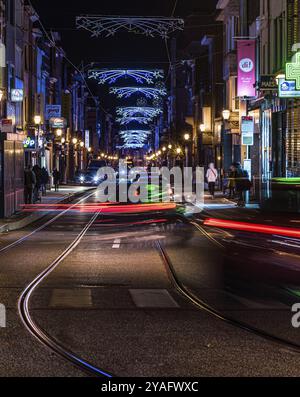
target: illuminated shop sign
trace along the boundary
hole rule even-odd
[[[289,81],[284,78],[279,78],[279,97],[282,98],[300,98],[300,90],[297,90],[296,87],[296,82],[294,81]]]
[[[295,82],[295,86],[296,90],[300,90],[300,52],[297,52],[294,57],[294,61],[286,64],[286,79],[289,80],[294,80]]]
[[[237,45],[238,67],[238,91],[237,95],[240,97],[256,97],[256,87],[255,89],[256,81],[256,40],[240,40]]]
[[[11,92],[11,101],[14,102],[22,102],[24,98],[24,93],[23,89],[12,89]]]
[[[35,140],[33,138],[29,137],[28,137],[23,141],[23,145],[25,149],[35,149]]]
[[[67,123],[65,118],[61,118],[56,117],[58,118],[52,118],[49,120],[50,126],[51,127],[57,129],[62,129],[66,127]]]

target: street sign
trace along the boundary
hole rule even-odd
[[[55,129],[62,129],[66,127],[67,126],[67,122],[65,118],[59,117],[54,117],[49,120],[50,126],[51,127]]]
[[[251,116],[243,116],[242,119],[241,134],[242,132],[242,145],[247,146],[253,146],[254,144],[254,118]]]
[[[296,87],[296,82],[294,81],[288,81],[283,78],[279,78],[279,97],[282,98],[299,98],[300,96],[300,90],[297,90]]]
[[[11,92],[11,101],[14,102],[22,102],[24,97],[24,93],[23,89],[12,89]]]
[[[1,124],[1,132],[6,133],[12,133],[14,131],[13,124],[13,120],[11,119],[2,119]]]
[[[90,132],[89,130],[85,130],[85,147],[88,148],[90,147]]]
[[[61,105],[46,105],[46,109],[45,118],[46,120],[50,120],[52,118],[60,118],[61,116]]]
[[[244,170],[248,172],[249,176],[250,181],[252,177],[252,160],[250,159],[245,159],[244,162]]]

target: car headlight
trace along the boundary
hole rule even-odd
[[[84,176],[80,176],[80,182],[84,182],[85,181],[85,177]]]
[[[98,183],[99,181],[99,177],[97,176],[96,175],[93,179],[95,183]]]

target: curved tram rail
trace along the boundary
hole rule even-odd
[[[19,314],[23,323],[30,333],[40,342],[61,357],[70,362],[80,369],[93,375],[111,378],[113,375],[96,367],[79,357],[59,343],[59,342],[50,336],[36,324],[31,316],[29,308],[30,299],[33,293],[43,281],[78,245],[89,229],[97,218],[100,212],[93,214],[93,216],[80,233],[58,258],[56,259],[28,285],[19,298],[18,305]]]
[[[82,198],[77,202],[73,204],[69,204],[71,205],[66,209],[61,212],[51,219],[44,223],[36,229],[24,236],[10,244],[0,249],[0,253],[4,252],[20,244],[24,241],[25,241],[30,237],[35,234],[44,229],[48,226],[53,223],[58,219],[77,206],[82,203],[87,199],[94,195],[97,192],[93,191],[95,192],[90,193]]]
[[[187,299],[199,309],[205,312],[219,320],[243,330],[247,332],[279,345],[283,346],[288,349],[295,352],[300,353],[300,344],[295,343],[281,338],[235,319],[224,315],[191,292],[188,287],[182,284],[167,253],[160,242],[161,241],[157,241],[156,244],[166,270],[172,283],[179,293]],[[200,226],[194,222],[189,222],[194,226],[208,239],[220,248],[224,249],[224,246],[212,237]]]

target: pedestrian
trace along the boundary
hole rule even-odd
[[[58,192],[59,191],[60,177],[60,173],[56,168],[53,170],[52,177],[53,175],[53,179],[55,190],[55,192]]]
[[[236,170],[233,164],[232,164],[230,168],[230,170],[228,174],[228,181],[229,179],[228,185],[229,195],[228,197],[232,199],[235,198],[236,188]]]
[[[215,167],[214,163],[210,163],[207,172],[206,176],[208,184],[209,191],[212,199],[214,199],[215,195],[215,186],[218,179],[218,172]]]
[[[239,207],[243,207],[243,209],[246,205],[246,192],[250,190],[252,185],[251,181],[249,179],[249,175],[247,171],[243,169],[240,163],[236,163],[234,164],[235,172],[236,190],[238,194],[238,201],[237,206]]]
[[[35,203],[38,201],[42,202],[41,201],[40,191],[42,182],[42,171],[39,165],[36,164],[33,168],[33,171],[36,177],[36,181],[33,194],[33,202]]]
[[[49,174],[46,168],[44,167],[42,168],[41,177],[41,183],[42,195],[45,196],[46,196],[47,192],[47,186],[49,182]]]
[[[32,167],[33,166],[29,165],[25,168],[24,173],[24,200],[25,204],[32,204],[33,202],[33,191],[36,184],[36,178],[35,174],[32,169]]]

